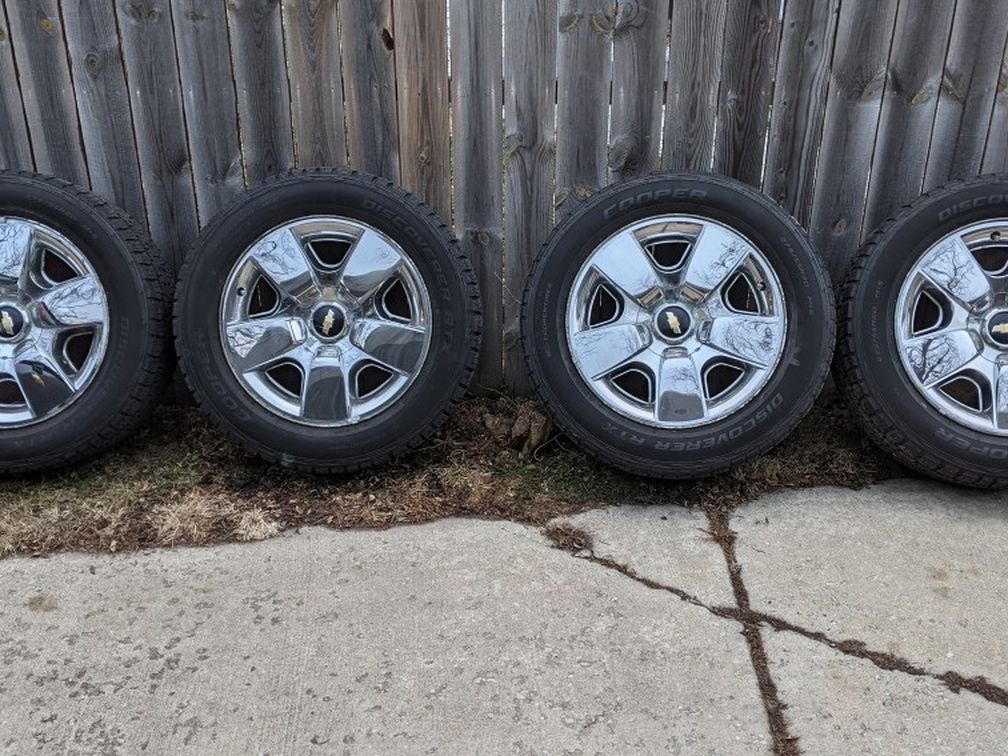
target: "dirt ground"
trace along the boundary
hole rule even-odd
[[[469,399],[443,431],[418,453],[394,465],[352,476],[321,477],[289,472],[258,462],[227,441],[192,407],[164,406],[134,442],[80,469],[63,474],[14,478],[0,481],[0,556],[43,554],[64,550],[118,552],[152,547],[260,540],[305,524],[341,528],[381,528],[454,516],[477,516],[540,525],[559,515],[571,514],[615,502],[640,504],[659,503],[728,511],[764,493],[784,488],[830,485],[860,487],[906,473],[868,443],[841,407],[828,401],[817,406],[787,442],[772,453],[724,475],[696,482],[658,483],[618,473],[588,457],[563,437],[545,435],[543,418],[535,404],[503,397]]]

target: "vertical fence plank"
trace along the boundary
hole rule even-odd
[[[246,179],[251,186],[260,183],[266,178],[287,171],[294,165],[293,142],[291,127],[290,96],[286,70],[280,5],[274,0],[227,0],[233,68],[237,89],[239,124],[244,157]]]
[[[841,277],[860,240],[868,176],[885,84],[897,2],[893,0],[843,0],[841,7],[811,214],[810,233],[817,248],[826,258],[834,282]]]
[[[767,153],[763,191],[779,203],[803,224],[808,223],[814,183],[816,160],[825,112],[830,69],[840,0],[800,0],[787,3],[783,21]]]
[[[180,76],[197,204],[202,225],[231,202],[244,187],[242,159],[239,140],[235,92],[230,59],[228,31],[224,4],[214,0],[174,0],[172,18],[178,53]]]
[[[483,308],[483,351],[476,379],[477,385],[483,388],[498,388],[502,383],[503,247],[501,136],[502,80],[502,20],[500,3],[474,3],[467,0],[451,0],[451,29],[453,129],[452,148],[454,183],[455,228],[463,249],[472,261],[479,277]]]
[[[1008,31],[1008,0],[959,0],[956,10],[931,142],[931,150],[924,179],[924,189],[928,190],[953,178],[970,178],[980,173],[1000,72],[1000,53],[1004,50]]]
[[[710,170],[712,164],[726,12],[727,0],[673,0],[670,34],[670,52],[664,133],[663,167],[672,170]]]
[[[117,9],[136,135],[142,182],[152,239],[170,256],[177,268],[198,229],[194,187],[185,135],[184,120],[169,0],[118,0]]]
[[[120,50],[114,8],[105,0],[80,0],[63,6],[67,40],[82,134],[91,186],[94,191],[115,202],[140,223],[146,224],[146,214],[128,93]]]
[[[24,109],[32,141],[36,169],[41,172],[56,175],[85,187],[90,186],[83,149],[80,138],[78,117],[57,0],[8,0],[7,8],[14,55],[21,81]]]
[[[5,9],[0,1],[0,81],[6,82],[0,89],[0,164],[0,168],[30,170],[34,168],[30,142],[19,81],[12,51]]]
[[[291,110],[295,152],[298,166],[343,166],[347,163],[343,103],[344,98],[340,62],[340,45],[336,4],[333,0],[301,0],[283,3],[284,27],[291,94]]]
[[[554,0],[504,0],[504,39],[505,135],[504,139],[505,209],[504,382],[513,390],[524,394],[531,388],[520,345],[520,317],[521,299],[532,257],[543,243],[552,226],[552,188],[554,173],[555,94],[557,27],[556,4]]]
[[[779,0],[729,0],[726,18],[722,80],[719,94],[714,163],[714,170],[755,186],[761,183],[765,142],[779,42]]]
[[[614,182],[623,181],[659,168],[665,67],[669,24],[669,0],[620,0],[613,30],[613,85],[612,120],[608,156],[609,179]]]
[[[612,25],[613,0],[560,0],[558,23],[557,77],[558,81],[556,126],[557,152],[555,204],[559,215],[598,191],[607,181],[606,158],[611,77]]]
[[[448,113],[447,9],[445,0],[408,0],[393,3],[394,27],[397,31],[395,41],[395,67],[398,97],[400,183],[433,207],[445,221],[450,220],[451,211],[449,122]]]
[[[1004,51],[998,80],[995,103],[989,131],[982,170],[984,174],[1008,172],[1008,43]]]
[[[344,51],[343,60],[345,107],[349,161],[354,168],[382,176],[397,182],[399,178],[399,166],[394,47],[391,0],[345,0],[338,5],[341,44]]]
[[[863,239],[904,204],[920,195],[928,158],[928,147],[933,126],[954,9],[956,0],[935,0],[927,3],[926,13],[920,5],[903,3],[898,10],[889,70],[889,80],[882,103],[862,234]]]

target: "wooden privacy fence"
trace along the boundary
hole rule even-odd
[[[608,184],[660,168],[714,170],[762,188],[803,222],[836,274],[867,232],[903,203],[951,178],[1008,170],[1008,0],[267,0],[3,0],[0,33],[0,165],[55,174],[92,188],[147,223],[154,240],[178,261],[201,227],[245,186],[296,166],[345,165],[384,175],[413,190],[449,219],[480,273],[486,313],[486,348],[480,378],[483,385],[528,388],[517,339],[520,297],[529,263],[560,212]]]

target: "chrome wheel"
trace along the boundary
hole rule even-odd
[[[0,217],[0,427],[19,427],[48,419],[65,409],[77,399],[91,383],[104,358],[108,336],[109,310],[106,294],[92,265],[78,247],[51,227],[33,221],[11,217]]]
[[[920,394],[939,412],[965,427],[1000,436],[1008,436],[1008,218],[971,224],[944,237],[925,251],[904,281],[897,304],[895,328],[903,367]]]
[[[296,220],[271,230],[245,251],[231,270],[221,300],[221,337],[229,366],[243,387],[260,403],[274,413],[305,425],[340,426],[359,422],[388,408],[405,393],[423,366],[431,339],[431,309],[428,292],[416,267],[399,245],[370,225],[335,216],[315,216]]]
[[[595,395],[619,414],[645,424],[670,429],[703,426],[733,414],[753,399],[767,384],[783,354],[787,324],[782,287],[763,252],[731,228],[708,218],[684,215],[653,217],[627,227],[608,238],[591,253],[577,274],[566,307],[567,342],[578,372]]]

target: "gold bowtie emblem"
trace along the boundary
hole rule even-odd
[[[672,312],[667,312],[666,315],[669,326],[676,335],[682,335],[682,326],[676,314]]]
[[[0,316],[0,327],[2,327],[4,333],[9,336],[14,336],[14,323],[9,313],[5,309]]]
[[[335,322],[335,315],[334,310],[330,308],[327,311],[323,320],[322,327],[323,336],[329,336]]]
[[[996,325],[992,329],[993,333],[1000,335],[1008,335],[1008,323],[1004,323]]]

